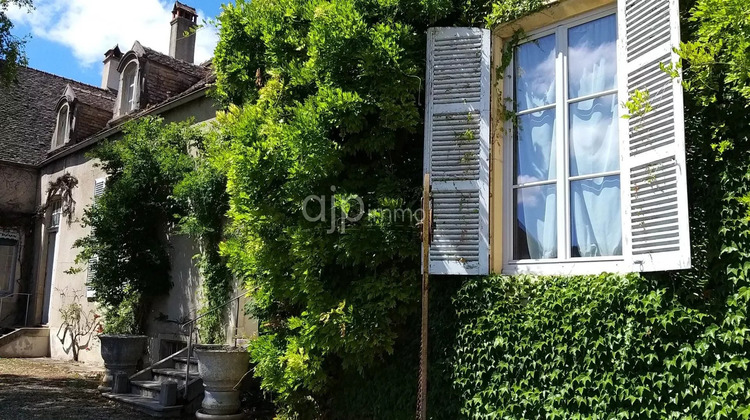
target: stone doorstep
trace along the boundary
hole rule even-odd
[[[181,370],[184,372],[187,365],[187,357],[175,357],[172,359],[174,362],[174,369]],[[192,374],[198,375],[199,373],[197,360],[193,356],[190,360],[190,369],[191,377],[192,379]]]
[[[141,395],[129,394],[123,394],[103,393],[102,395],[109,399],[124,403],[139,411],[154,417],[169,418],[178,418],[182,417],[183,405],[167,406],[160,405],[158,401],[150,397],[146,397]]]
[[[0,357],[11,358],[46,358],[50,356],[50,348],[49,339],[50,333],[49,328],[45,327],[37,328],[25,327],[23,328],[18,328],[0,337]]]

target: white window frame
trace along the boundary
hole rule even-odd
[[[51,208],[49,219],[49,224],[47,230],[49,232],[58,231],[63,217],[62,212],[62,201],[59,199],[54,199],[50,205],[50,210]],[[57,223],[54,225],[55,217],[57,217]]]
[[[60,147],[68,143],[69,139],[70,127],[70,106],[66,101],[58,110],[54,132],[51,149],[55,149]],[[64,110],[64,118],[63,122],[64,124],[62,133],[59,132],[60,128],[61,118],[63,115]]]
[[[595,257],[570,257],[571,230],[569,157],[569,112],[565,109],[569,103],[584,100],[590,96],[598,97],[616,93],[618,104],[623,100],[620,96],[621,70],[619,58],[617,65],[617,86],[613,89],[571,100],[568,99],[567,49],[568,45],[567,38],[569,28],[605,17],[618,14],[616,5],[610,5],[572,18],[565,19],[543,28],[529,32],[522,43],[531,42],[542,37],[555,34],[557,55],[555,60],[556,76],[556,100],[554,106],[548,109],[556,109],[555,141],[557,142],[557,172],[555,179],[557,210],[557,232],[558,256],[554,259],[534,259],[514,260],[514,239],[515,204],[513,198],[515,180],[513,163],[515,130],[514,124],[506,124],[503,139],[503,155],[507,157],[503,165],[503,229],[504,233],[503,254],[503,274],[592,274],[604,272],[616,272],[631,271],[632,265],[626,259],[625,240],[623,236],[623,255]],[[623,175],[627,170],[623,165],[623,155],[628,152],[622,150],[622,139],[619,137],[620,161],[620,170],[610,173],[603,173],[596,176],[581,176],[584,180],[598,177],[620,175],[622,232],[626,232],[625,206],[629,185]],[[505,71],[503,91],[505,97],[515,100],[515,91],[513,75],[515,64],[513,58]],[[623,112],[622,107],[618,107],[618,125],[627,124],[622,118]],[[618,27],[617,46],[622,42]],[[513,53],[515,59],[515,47]]]
[[[124,67],[120,77],[118,105],[118,115],[124,115],[138,109],[139,91],[139,79],[138,75],[139,71],[139,66],[137,60],[132,60]],[[132,78],[128,77],[132,74]]]

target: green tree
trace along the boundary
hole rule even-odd
[[[11,32],[13,24],[7,15],[8,6],[14,5],[24,8],[32,8],[32,0],[0,0],[0,85],[7,85],[13,81],[19,65],[26,65],[27,61],[24,48],[25,44],[25,40],[14,36]]]
[[[91,227],[90,234],[76,241],[74,246],[82,248],[76,261],[85,263],[95,256],[94,273],[91,285],[96,292],[96,300],[106,308],[105,332],[144,333],[149,308],[154,299],[169,292],[171,286],[168,238],[175,230],[175,214],[184,214],[173,194],[174,187],[194,168],[193,160],[188,151],[192,145],[199,144],[201,133],[187,123],[164,125],[160,119],[147,117],[126,125],[122,138],[109,140],[101,144],[90,153],[91,157],[98,159],[107,175],[106,189],[93,205],[84,210],[83,225]]]

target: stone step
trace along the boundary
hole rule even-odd
[[[186,358],[180,358],[176,357],[172,360],[174,360],[174,368],[180,370],[185,371],[187,363],[186,362]],[[191,357],[190,364],[190,372],[197,374],[199,373],[197,361]]]
[[[169,381],[178,383],[178,387],[184,387],[185,383],[186,373],[184,369],[166,368],[161,368],[157,369],[153,369],[152,372],[153,376],[153,380],[159,382],[164,382]],[[197,378],[199,374],[191,372],[190,377],[191,382]]]
[[[141,395],[133,394],[123,394],[103,393],[102,395],[107,398],[129,405],[139,411],[154,417],[167,418],[181,418],[182,416],[183,406],[179,405],[171,406],[162,406],[155,399]]]
[[[173,357],[173,359],[175,362],[179,362],[184,364],[187,360],[187,357],[183,357],[177,356],[178,357]],[[192,354],[190,361],[191,365],[193,365],[197,366],[198,364],[197,358],[193,355]]]
[[[146,397],[153,398],[158,400],[161,388],[161,382],[155,381],[131,381],[131,393],[140,395]]]

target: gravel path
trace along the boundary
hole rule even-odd
[[[112,420],[116,419],[141,420],[152,419],[147,416],[122,405],[101,397],[96,389],[100,380],[101,371],[79,363],[55,361],[48,359],[0,359],[0,419],[5,420],[28,419],[45,419],[56,420],[71,419]]]

